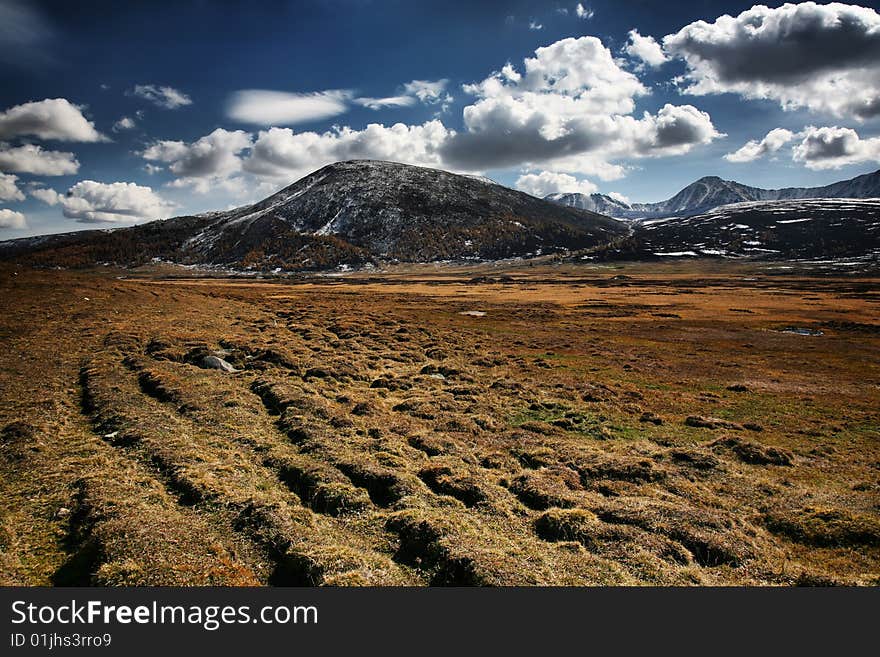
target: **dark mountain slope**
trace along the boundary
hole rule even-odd
[[[782,201],[761,201],[726,205],[705,213],[683,218],[666,218],[647,220],[637,224],[630,238],[616,248],[607,250],[606,257],[641,260],[666,257],[749,257],[773,260],[807,259],[836,261],[855,260],[877,264],[880,259],[880,199],[801,199]]]
[[[286,231],[317,237],[333,236],[376,257],[409,261],[429,261],[467,258],[496,259],[542,252],[584,248],[602,244],[626,231],[617,221],[593,213],[561,207],[481,179],[436,170],[387,162],[356,161],[333,164],[317,171],[255,205],[220,214],[217,219],[191,239],[184,248],[194,259],[212,262],[239,261],[254,250],[275,253],[265,244]]]
[[[86,265],[104,261],[132,266],[157,258],[181,263],[265,269],[318,269],[385,260],[420,262],[469,259],[488,260],[592,248],[626,235],[628,228],[616,220],[590,212],[557,205],[479,178],[389,162],[351,161],[326,166],[260,202],[234,210],[195,217],[181,217],[128,228],[17,240],[0,246],[0,257],[21,259],[36,264]]]

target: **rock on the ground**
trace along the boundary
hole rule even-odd
[[[202,360],[202,366],[207,369],[217,369],[226,372],[237,372],[237,370],[227,361],[215,355],[207,355]]]

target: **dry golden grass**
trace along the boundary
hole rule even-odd
[[[876,584],[880,582],[880,338],[876,280],[809,276],[694,264],[603,269],[579,266],[419,267],[336,278],[253,281],[162,277],[167,271],[77,273],[3,268],[0,281],[0,584],[296,584],[317,585]],[[203,366],[211,354],[225,358],[237,371],[225,372]],[[821,337],[785,332],[792,327],[820,329]]]

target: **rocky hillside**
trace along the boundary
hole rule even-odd
[[[639,222],[628,241],[605,252],[608,257],[639,260],[660,258],[713,257],[749,257],[773,260],[814,260],[853,266],[861,264],[877,266],[880,262],[880,199],[807,199],[792,201],[760,201],[726,205],[702,214],[689,217],[652,219]]]
[[[222,214],[185,244],[183,249],[195,260],[213,262],[270,259],[276,254],[288,261],[297,255],[285,251],[277,238],[289,232],[314,238],[333,237],[372,257],[405,261],[429,261],[470,258],[495,259],[594,246],[605,243],[625,230],[617,221],[592,213],[561,207],[479,178],[457,175],[438,170],[386,162],[356,161],[332,164],[317,171],[255,205]]]
[[[265,269],[318,269],[380,261],[420,262],[473,259],[488,260],[562,252],[602,246],[628,232],[620,222],[595,213],[554,204],[482,179],[396,163],[372,161],[350,161],[328,165],[254,205],[198,217],[182,217],[131,228],[16,240],[0,248],[0,257],[15,257],[42,264],[89,264],[106,261],[121,264],[139,264],[155,257],[181,263]]]

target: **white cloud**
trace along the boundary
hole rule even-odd
[[[726,160],[737,163],[754,161],[766,155],[775,153],[787,144],[796,142],[791,151],[791,159],[813,170],[834,169],[849,165],[870,162],[880,162],[880,137],[862,139],[854,129],[836,126],[817,127],[809,126],[797,133],[781,128],[772,129],[761,141],[751,140],[739,149],[724,156]]]
[[[16,181],[19,179],[14,175],[0,173],[0,200],[5,201],[20,201],[25,199],[25,196],[17,186]]]
[[[170,86],[160,86],[149,84],[145,85],[137,85],[128,93],[145,99],[159,107],[172,110],[185,106],[192,105],[192,100],[188,95]]]
[[[114,123],[112,130],[115,132],[126,130],[130,130],[136,127],[136,122],[132,118],[127,116],[123,116],[118,120]]]
[[[164,171],[164,167],[148,163],[144,165],[144,171],[150,175],[156,174],[162,171]]]
[[[514,83],[518,83],[522,79],[521,75],[509,61],[502,68],[500,74],[502,79],[506,81]]]
[[[529,26],[529,30],[537,31],[543,29],[543,25],[534,21],[530,21]]]
[[[394,96],[392,97],[378,98],[364,97],[356,98],[352,101],[357,104],[373,110],[378,110],[387,107],[406,107],[414,105],[417,100],[411,96]]]
[[[591,194],[597,191],[597,186],[588,180],[579,180],[573,176],[563,173],[548,171],[542,171],[538,173],[530,173],[522,175],[515,181],[516,188],[537,197],[542,198],[552,193],[574,193]]]
[[[620,202],[630,205],[631,203],[629,198],[623,194],[618,192],[611,192],[606,195]]]
[[[125,182],[103,183],[87,180],[76,183],[70,188],[66,195],[57,194],[53,197],[49,193],[39,199],[44,200],[54,198],[61,205],[64,216],[85,223],[134,223],[166,217],[172,212],[174,206],[163,199],[149,187]]]
[[[442,166],[439,150],[451,134],[440,121],[435,120],[419,125],[410,126],[400,123],[389,127],[379,124],[370,124],[363,130],[354,130],[348,127],[335,129],[324,133],[309,132],[295,133],[288,128],[272,128],[266,131],[260,131],[250,154],[244,161],[244,170],[261,177],[293,180],[332,162],[353,159],[369,159],[390,160],[425,166]]]
[[[690,105],[677,106],[666,103],[655,116],[645,112],[641,120],[628,122],[631,130],[628,135],[636,154],[644,156],[679,155],[686,153],[695,145],[708,143],[715,139],[726,135],[716,131],[708,114]]]
[[[219,128],[192,143],[165,140],[153,143],[142,153],[143,159],[167,163],[170,171],[177,176],[173,186],[191,186],[197,191],[203,193],[241,170],[241,160],[238,155],[253,144],[251,134],[240,130],[231,131]]]
[[[524,73],[520,74],[510,63],[481,82],[464,86],[465,91],[477,96],[476,102],[464,109],[465,132],[450,140],[443,149],[446,162],[462,169],[484,169],[523,166],[599,176],[604,179],[619,178],[625,170],[611,160],[632,157],[651,157],[685,153],[696,145],[708,143],[719,136],[708,115],[689,105],[679,106],[666,105],[655,115],[646,112],[640,120],[632,116],[636,98],[650,93],[632,72],[624,70],[597,37],[566,38],[535,51],[535,57],[524,60]]]
[[[403,93],[395,96],[380,98],[364,97],[354,98],[352,102],[370,109],[377,110],[387,107],[407,107],[412,106],[419,102],[429,105],[442,104],[444,110],[453,100],[452,96],[445,91],[449,80],[443,79],[435,81],[414,80],[403,85]]]
[[[99,142],[107,139],[95,129],[94,124],[83,116],[81,108],[62,98],[55,98],[16,105],[0,113],[0,139],[28,136],[49,140],[80,142]]]
[[[38,175],[54,176],[75,174],[79,168],[79,163],[72,152],[46,151],[40,145],[27,144],[13,148],[7,143],[0,143],[0,171],[20,173],[28,173]]]
[[[141,154],[147,161],[167,163],[170,172],[178,176],[170,185],[177,187],[192,186],[197,192],[206,192],[219,187],[239,195],[263,183],[271,186],[291,182],[329,163],[353,159],[380,159],[434,167],[443,165],[439,151],[444,142],[456,133],[447,130],[439,120],[433,120],[420,125],[411,126],[400,123],[390,126],[370,124],[363,130],[340,127],[324,132],[295,132],[289,128],[274,127],[259,132],[255,140],[251,133],[240,131],[230,132],[219,129],[194,142],[162,141],[152,144]],[[150,172],[162,170],[158,166]]]
[[[24,214],[4,208],[5,209],[0,209],[0,229],[22,229],[27,228],[26,218]]]
[[[815,170],[834,169],[847,165],[880,161],[880,137],[861,139],[855,130],[836,126],[830,127],[819,127],[809,126],[797,137],[802,137],[802,141],[793,148],[793,160],[804,164],[807,168]]]
[[[435,104],[452,102],[453,98],[445,91],[448,84],[447,78],[434,81],[424,80],[414,80],[404,85],[404,90],[407,95],[414,96],[421,102],[427,104]]]
[[[234,93],[227,108],[227,115],[236,121],[263,126],[280,125],[289,125],[322,120],[345,113],[350,92],[343,90],[331,90],[313,93],[293,93],[264,90],[244,90]]]
[[[669,60],[663,51],[661,47],[652,36],[643,36],[635,29],[631,29],[628,35],[628,42],[623,51],[630,56],[639,60],[652,68],[657,68]]]
[[[50,206],[54,206],[60,203],[64,196],[54,190],[49,188],[44,188],[38,187],[29,190],[29,195],[37,199]]]
[[[624,69],[597,37],[568,38],[535,50],[535,56],[525,59],[519,71],[509,62],[483,80],[461,87],[476,98],[463,110],[464,130],[455,132],[436,119],[419,125],[370,123],[366,128],[336,127],[324,132],[299,132],[275,125],[253,134],[219,130],[191,144],[173,141],[156,142],[142,153],[146,160],[165,163],[177,177],[172,186],[192,185],[201,192],[220,185],[238,191],[255,189],[254,184],[289,182],[332,162],[353,159],[383,159],[470,173],[520,166],[524,173],[545,171],[592,176],[607,180],[622,178],[627,169],[625,159],[678,155],[720,137],[708,114],[690,105],[665,105],[656,112],[634,116],[637,98],[650,93],[633,72]],[[334,112],[343,109],[349,98],[325,97],[336,92],[309,95],[269,93],[269,102],[280,97],[280,110],[272,101],[245,112],[251,120],[273,123],[275,119],[300,120],[305,114],[316,115],[312,101],[339,103]],[[403,96],[442,106],[451,100],[445,80],[415,80],[403,85],[403,93],[391,98],[398,103]],[[390,101],[363,98],[350,100],[368,106]],[[249,104],[257,98],[238,98]]]
[[[734,92],[746,98],[775,100],[785,109],[803,108],[858,120],[880,116],[880,16],[871,8],[835,3],[820,5],[810,1],[773,8],[757,5],[735,17],[724,15],[712,22],[697,21],[663,38],[665,53],[685,59],[688,70],[682,81],[685,92],[698,95]]]
[[[768,154],[773,154],[797,136],[787,129],[779,128],[771,130],[761,141],[753,140],[749,141],[736,151],[728,154],[724,155],[724,159],[733,163],[745,163],[754,161]]]
[[[575,8],[575,13],[578,18],[586,20],[590,19],[594,16],[595,12],[590,8],[586,8],[580,3],[578,3]]]

